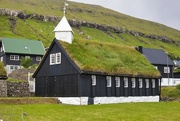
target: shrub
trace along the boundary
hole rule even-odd
[[[20,65],[24,67],[25,68],[29,68],[31,66],[32,58],[30,58],[22,57],[21,60]]]

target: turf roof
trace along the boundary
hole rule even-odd
[[[150,64],[148,60],[133,47],[115,44],[100,42],[88,40],[82,40],[78,39],[78,40],[75,39],[72,44],[68,44],[61,41],[58,42],[63,46],[63,47],[71,58],[81,70],[89,72],[96,72],[105,73],[111,75],[128,75],[150,77],[160,77],[160,73]]]

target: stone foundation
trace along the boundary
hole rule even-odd
[[[6,97],[7,95],[7,85],[6,80],[0,80],[0,97]]]

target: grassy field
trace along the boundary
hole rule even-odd
[[[158,103],[128,103],[118,104],[98,105],[76,106],[69,105],[55,104],[38,104],[18,105],[0,104],[0,119],[2,119],[5,121],[18,121],[22,120],[22,118],[26,121],[166,121],[179,121],[180,117],[180,103],[178,102],[162,102]]]

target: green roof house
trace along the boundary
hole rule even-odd
[[[45,54],[45,50],[43,45],[41,41],[33,40],[24,39],[14,38],[0,38],[0,60],[3,62],[7,72],[7,74],[11,73],[14,70],[21,68],[20,63],[21,58],[24,57],[28,58],[32,58],[32,64],[38,64],[41,60],[42,56]]]

